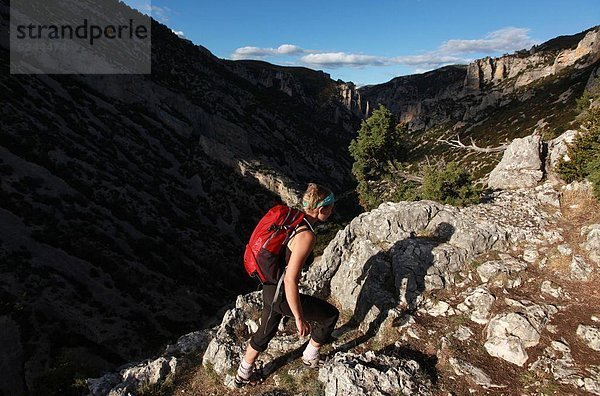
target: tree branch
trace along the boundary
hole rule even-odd
[[[407,172],[402,171],[396,167],[392,160],[388,160],[388,164],[392,169],[392,171],[393,175],[398,176],[404,179],[409,181],[413,181],[422,184],[423,182],[423,177],[407,173]]]
[[[503,152],[508,147],[508,143],[497,147],[487,147],[483,148],[476,145],[472,138],[470,138],[472,144],[466,145],[461,142],[459,135],[457,134],[455,140],[451,140],[438,138],[437,141],[440,142],[445,143],[453,147],[470,150],[478,152],[486,153]]]

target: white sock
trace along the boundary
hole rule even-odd
[[[254,370],[253,369],[254,365],[247,362],[246,362],[244,358],[242,358],[240,364],[238,368],[237,375],[242,378],[245,379],[249,379],[252,374]]]
[[[313,360],[318,358],[319,356],[319,351],[320,347],[314,347],[310,341],[303,352],[303,356],[304,360]]]

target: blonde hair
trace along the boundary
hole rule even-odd
[[[316,208],[318,203],[324,199],[332,193],[330,189],[326,187],[319,185],[315,183],[309,183],[307,189],[304,194],[302,199],[304,208],[307,210],[312,210]]]

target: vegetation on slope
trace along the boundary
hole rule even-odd
[[[478,203],[481,191],[473,185],[471,175],[455,162],[446,163],[440,162],[437,166],[427,165],[421,169],[422,176],[410,175],[403,171],[403,162],[406,158],[408,137],[405,125],[397,123],[392,113],[382,105],[368,118],[363,122],[357,138],[351,142],[349,149],[354,159],[353,172],[358,182],[357,190],[361,204],[365,210],[370,210],[385,201],[409,201],[422,199],[433,200],[443,203],[459,206]]]
[[[600,94],[586,91],[578,102],[580,108],[584,109],[581,114],[582,122],[581,132],[575,139],[573,143],[568,150],[569,161],[562,161],[559,165],[559,172],[562,178],[567,182],[580,181],[586,178],[593,183],[595,196],[600,200],[600,106],[598,105],[600,100]]]

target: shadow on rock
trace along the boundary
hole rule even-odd
[[[427,376],[431,381],[433,385],[437,385],[438,375],[436,367],[438,360],[437,356],[433,355],[427,355],[417,350],[412,349],[405,346],[397,346],[392,344],[385,347],[379,351],[383,355],[396,357],[404,359],[410,359],[416,361]]]
[[[430,269],[436,262],[434,248],[450,240],[454,232],[454,227],[447,223],[440,223],[431,234],[422,236],[413,235],[409,238],[398,241],[388,250],[379,252],[367,260],[363,268],[362,274],[354,281],[360,288],[352,317],[342,326],[334,332],[335,337],[340,337],[349,332],[357,329],[361,330],[361,335],[335,348],[330,354],[331,357],[337,352],[347,351],[367,341],[376,335],[381,325],[388,316],[390,309],[395,308],[401,308],[403,314],[413,312],[416,308],[421,295],[429,284],[432,288],[443,288],[444,284],[442,277]],[[393,321],[392,325],[398,325],[397,321]]]

